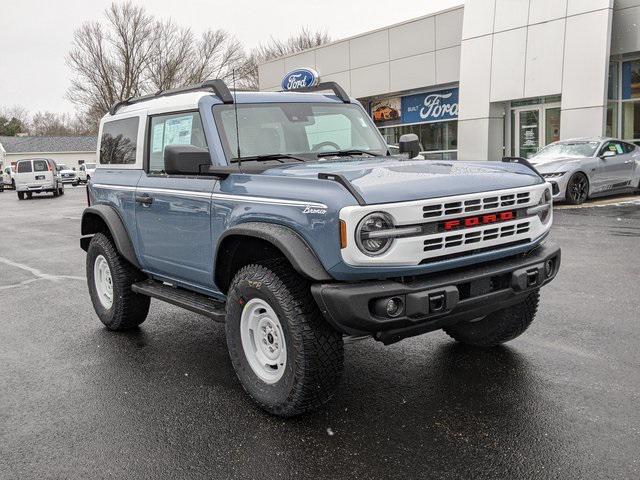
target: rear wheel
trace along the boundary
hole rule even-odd
[[[31,192],[27,192],[26,195],[28,199],[32,199],[33,195],[33,193]]]
[[[523,302],[493,313],[479,320],[455,325],[443,329],[447,334],[457,341],[469,345],[480,347],[493,347],[513,339],[522,334],[534,320],[539,300],[539,290],[528,296]]]
[[[89,245],[86,260],[86,275],[90,295],[95,311],[104,325],[111,330],[125,330],[139,325],[145,320],[149,310],[150,300],[148,296],[135,293],[131,290],[131,285],[144,279],[145,275],[132,265],[119,254],[110,238],[104,234],[98,233],[93,236]]]
[[[59,195],[64,195],[64,186],[60,186],[58,190],[59,191]]]
[[[24,200],[25,196],[24,192],[17,192],[18,199],[20,200]]]
[[[286,262],[272,261],[247,266],[240,270],[233,279],[227,296],[226,338],[231,361],[242,386],[257,404],[270,413],[288,418],[317,408],[331,397],[340,378],[343,366],[343,347],[342,336],[323,319],[310,293],[309,286]]]
[[[11,181],[11,188],[14,190],[16,190],[15,181],[13,178]]]
[[[582,204],[588,197],[589,182],[585,174],[578,172],[572,175],[568,181],[566,193],[565,197],[568,202],[575,205]]]
[[[54,197],[58,197],[59,195],[59,190],[58,188],[54,188],[52,193]]]

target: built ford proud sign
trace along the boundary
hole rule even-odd
[[[281,84],[283,90],[293,90],[301,88],[314,86],[318,84],[319,80],[319,75],[315,70],[308,68],[300,68],[287,73],[284,77]]]

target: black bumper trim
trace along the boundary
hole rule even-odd
[[[352,335],[371,334],[385,343],[392,343],[403,338],[439,329],[449,325],[478,318],[520,302],[527,296],[553,280],[559,269],[561,253],[560,248],[551,244],[545,244],[526,254],[452,272],[442,272],[408,282],[397,280],[370,281],[353,283],[319,283],[311,286],[312,293],[321,311],[328,322],[339,331]],[[396,318],[381,317],[374,313],[373,306],[375,300],[399,295],[405,302],[405,312]],[[435,305],[429,302],[435,298],[444,305],[436,311],[429,311]],[[545,268],[546,260],[553,260],[553,271],[547,275]]]

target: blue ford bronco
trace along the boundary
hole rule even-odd
[[[86,269],[89,292],[98,317],[111,331],[138,327],[147,317],[152,297],[224,322],[230,359],[241,385],[257,404],[272,414],[289,417],[318,407],[333,394],[343,368],[343,339],[368,336],[387,344],[441,328],[458,342],[488,348],[520,336],[535,318],[541,288],[555,277],[560,264],[560,249],[545,241],[552,223],[552,189],[526,161],[496,162],[429,161],[416,159],[420,148],[416,135],[402,136],[399,155],[393,157],[365,110],[336,83],[326,83],[292,92],[231,92],[221,79],[116,103],[100,123],[99,164],[87,188],[88,204],[81,219],[81,247],[87,252]]]

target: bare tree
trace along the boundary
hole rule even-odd
[[[244,88],[255,90],[259,89],[259,84],[258,65],[266,61],[295,53],[329,43],[331,40],[329,36],[326,32],[320,31],[313,32],[308,29],[303,27],[298,34],[292,36],[285,40],[272,39],[268,42],[252,50],[246,59],[241,70],[241,83]]]
[[[87,22],[74,32],[73,46],[67,57],[67,63],[75,73],[67,96],[74,103],[84,109],[85,113],[95,119],[103,115],[114,102],[139,94],[145,88],[142,84],[151,49],[149,39],[152,33],[153,19],[143,8],[128,2],[120,4],[114,3],[106,10],[105,15],[107,21],[104,27],[98,22]]]
[[[147,82],[152,91],[163,90],[197,83],[209,78],[229,78],[233,69],[238,68],[244,60],[244,52],[239,42],[223,30],[208,30],[198,39],[189,28],[182,28],[169,21],[159,22],[155,24],[151,45],[152,53],[149,57],[146,73]]]
[[[74,32],[73,46],[67,57],[67,63],[75,73],[67,97],[81,108],[85,116],[96,123],[112,104],[130,97],[200,82],[208,78],[229,78],[232,71],[244,63],[244,52],[239,42],[224,30],[208,30],[198,37],[188,28],[178,26],[170,20],[160,21],[146,13],[145,9],[130,2],[112,4],[105,12],[106,22],[87,22]]]
[[[31,121],[28,125],[28,133],[33,136],[65,136],[94,135],[97,130],[97,125],[82,115],[77,113],[75,115],[65,114],[58,114],[53,112],[45,111],[35,113]]]

